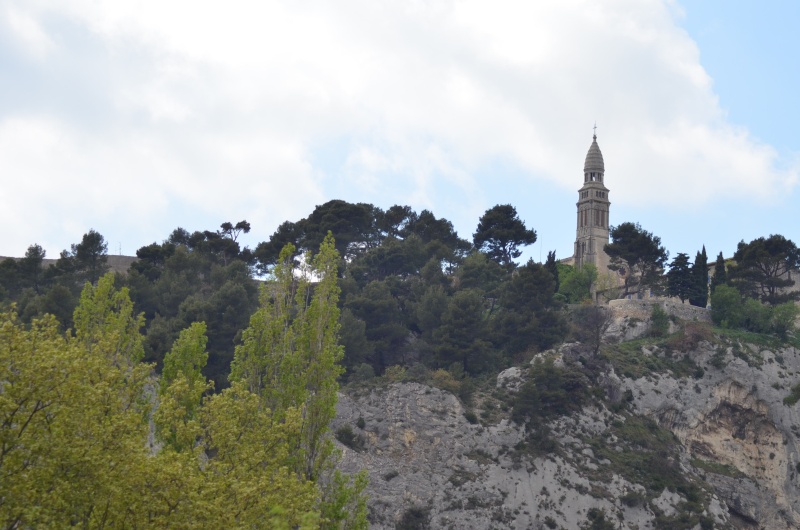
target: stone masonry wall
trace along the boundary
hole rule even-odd
[[[663,298],[650,298],[648,299],[623,299],[611,300],[608,305],[612,310],[616,318],[628,317],[629,318],[636,318],[643,321],[649,319],[654,305],[660,305],[668,314],[684,320],[691,321],[711,322],[711,315],[709,309],[693,306],[688,303],[684,304]]]

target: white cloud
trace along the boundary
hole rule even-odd
[[[44,59],[55,47],[54,43],[35,18],[28,13],[11,5],[0,6],[0,27],[10,34],[23,54],[32,56],[37,59]]]
[[[677,204],[689,199],[699,205],[719,195],[769,198],[796,184],[798,169],[779,169],[778,153],[727,122],[691,39],[676,25],[677,7],[667,0],[437,1],[375,0],[234,2],[77,0],[68,3],[38,0],[8,3],[5,22],[44,61],[78,54],[62,27],[85,33],[106,49],[112,61],[137,63],[137,68],[94,72],[108,87],[113,114],[89,125],[61,115],[33,116],[6,111],[0,118],[0,162],[5,171],[26,176],[3,193],[0,217],[6,222],[24,214],[20,204],[39,202],[33,234],[50,233],[57,217],[71,219],[80,234],[101,220],[122,214],[131,219],[147,219],[139,231],[173,221],[169,213],[179,207],[221,220],[246,217],[269,231],[284,219],[297,219],[324,200],[336,180],[340,189],[357,188],[377,203],[406,202],[450,216],[436,207],[444,201],[475,209],[488,182],[477,182],[474,172],[499,159],[527,171],[531,182],[544,178],[570,189],[577,188],[593,120],[597,120],[614,200]],[[339,144],[338,166],[317,166],[319,145]]]

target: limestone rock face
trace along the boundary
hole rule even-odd
[[[679,525],[687,506],[698,498],[678,487],[644,501],[647,481],[622,470],[629,451],[647,450],[631,446],[618,433],[626,417],[646,417],[674,434],[674,453],[663,456],[677,465],[689,483],[699,485],[703,506],[694,513],[715,528],[800,528],[799,454],[800,404],[788,405],[783,402],[800,375],[800,352],[789,347],[774,351],[746,345],[722,347],[702,341],[689,351],[671,355],[688,355],[700,369],[692,375],[679,376],[670,371],[653,372],[637,379],[622,377],[608,364],[597,374],[595,385],[606,390],[607,401],[590,402],[582,411],[525,429],[499,408],[504,401],[485,400],[469,410],[451,393],[419,383],[400,383],[341,395],[333,430],[350,428],[356,441],[343,448],[342,470],[352,472],[366,468],[370,477],[370,520],[372,528],[418,527],[423,528],[580,528],[599,512],[619,528],[661,528],[666,520]],[[527,378],[527,366],[503,371],[489,390],[510,400]],[[551,358],[560,367],[582,355],[581,344],[568,344],[539,356]],[[546,432],[548,442],[538,451],[528,450],[532,434]],[[648,346],[640,353],[643,357],[664,355],[657,347]],[[608,404],[627,401],[624,414]]]
[[[641,413],[656,417],[661,425],[670,429],[677,437],[690,458],[713,464],[725,473],[707,473],[706,477],[740,523],[755,528],[800,528],[800,493],[797,474],[800,421],[797,405],[787,406],[783,401],[800,373],[800,353],[792,347],[773,352],[746,345],[746,351],[735,356],[732,348],[722,349],[703,343],[690,354],[698,365],[707,367],[701,380],[681,380],[671,377],[645,378],[623,381],[623,385],[636,396],[635,405]]]

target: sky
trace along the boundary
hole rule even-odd
[[[138,247],[166,239],[173,229],[214,230],[224,221],[249,220],[253,230],[243,241],[251,246],[268,239],[282,221],[298,221],[329,199],[371,203],[384,209],[399,203],[449,219],[462,237],[470,240],[481,215],[495,204],[511,204],[539,240],[523,256],[538,261],[553,249],[559,258],[571,256],[575,238],[577,193],[594,126],[605,161],[611,225],[632,221],[658,236],[673,257],[679,252],[733,255],[737,242],[778,233],[800,243],[797,203],[800,198],[800,70],[795,66],[800,49],[800,2],[769,0],[540,0],[446,0],[232,1],[0,0],[0,223],[6,227],[0,240],[0,255],[20,256],[35,242],[55,258],[91,228],[105,236],[111,254],[133,255]]]

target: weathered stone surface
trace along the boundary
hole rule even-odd
[[[599,483],[586,477],[585,472],[611,463],[596,459],[591,449],[570,434],[579,430],[589,434],[603,433],[613,415],[607,411],[599,409],[554,422],[552,430],[564,454],[533,459],[515,457],[513,448],[525,435],[520,427],[506,420],[488,427],[470,424],[463,416],[464,409],[455,397],[441,390],[414,383],[398,384],[357,397],[341,396],[335,429],[347,424],[364,439],[364,450],[358,451],[344,447],[343,470],[367,469],[370,476],[371,527],[392,529],[408,509],[421,508],[429,513],[431,528],[546,528],[545,521],[563,528],[578,528],[584,523],[591,508],[603,509],[610,517],[622,517],[626,528],[650,528],[655,515],[645,506],[627,506],[618,500],[629,492],[641,491],[641,487],[614,474],[612,481]],[[683,500],[679,495],[672,495],[659,502],[674,511],[675,505]],[[358,428],[359,418],[363,419],[364,430]],[[728,516],[721,512],[720,521]]]
[[[679,513],[687,499],[679,492],[666,490],[649,504],[634,501],[645,492],[643,486],[612,472],[612,461],[598,456],[585,440],[601,437],[621,451],[623,443],[610,432],[610,426],[624,418],[599,403],[585,407],[581,413],[549,422],[549,429],[558,449],[536,457],[514,449],[527,436],[522,427],[506,419],[485,426],[469,423],[459,399],[444,391],[415,383],[395,384],[353,396],[341,395],[335,429],[348,424],[364,443],[360,451],[344,447],[344,470],[366,469],[370,476],[370,513],[372,528],[394,528],[408,510],[418,509],[428,516],[429,528],[568,528],[581,528],[591,508],[600,509],[621,528],[656,528],[656,517]],[[621,377],[608,365],[594,380],[615,403],[624,394],[632,397],[631,410],[650,417],[676,435],[683,472],[713,487],[704,512],[718,528],[800,528],[800,492],[798,488],[800,405],[787,406],[783,401],[800,373],[800,352],[791,347],[774,352],[746,345],[723,347],[702,342],[690,351],[671,355],[689,355],[704,371],[680,379],[670,372],[652,374],[635,380]],[[497,377],[497,392],[515,391],[525,379],[527,365],[504,371]],[[579,344],[567,344],[538,356],[553,358],[556,364],[573,363],[587,350]],[[657,347],[642,350],[642,355],[666,355]]]

